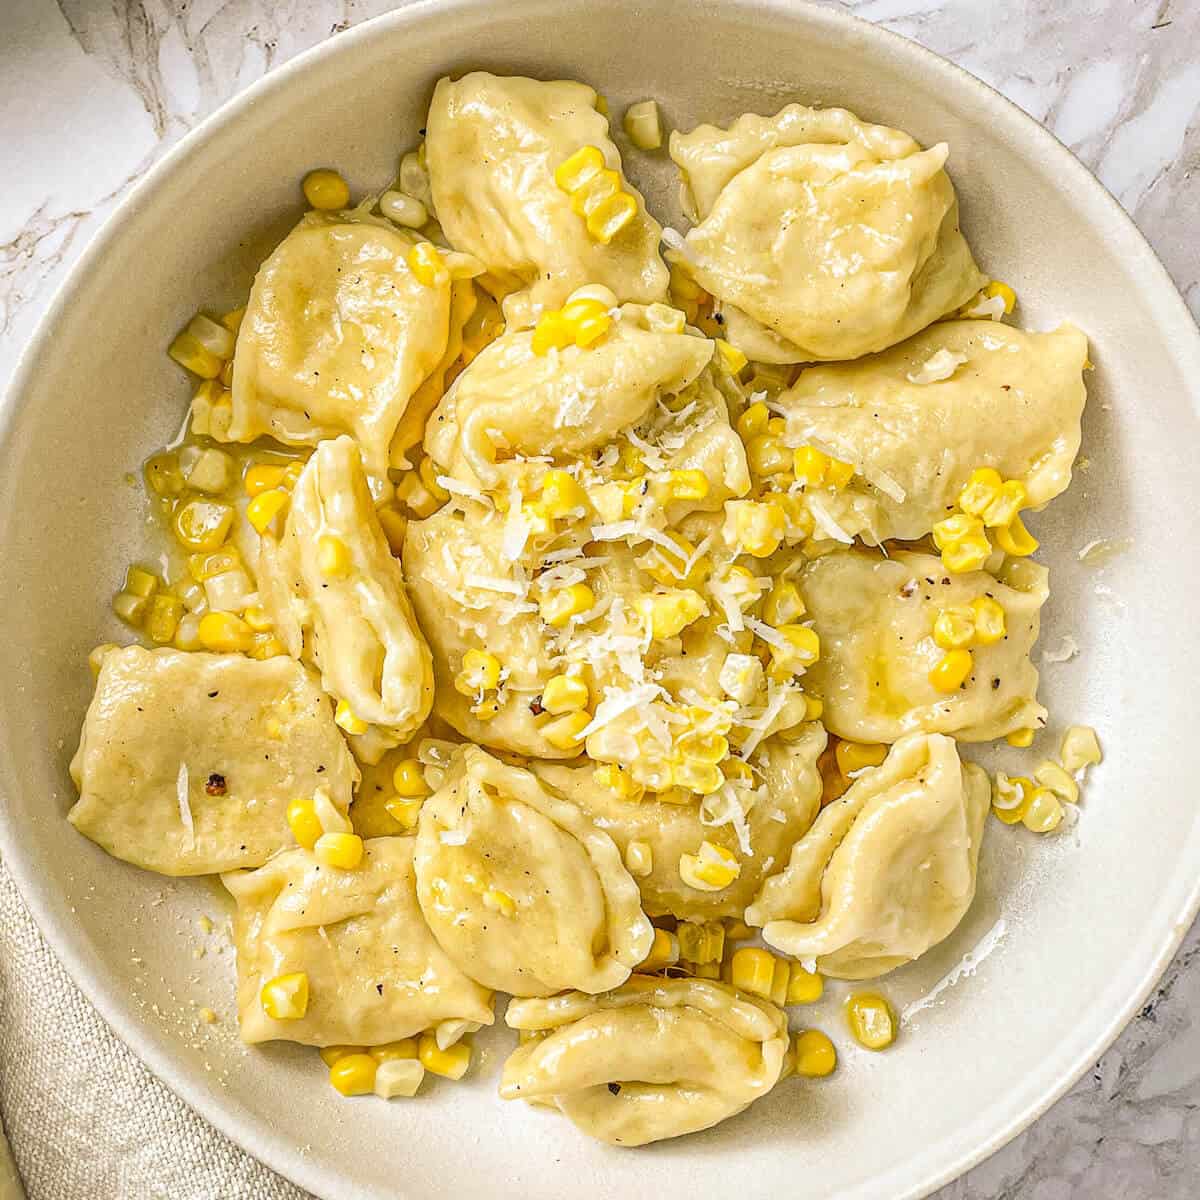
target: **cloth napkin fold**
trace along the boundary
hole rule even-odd
[[[6,870],[0,862],[0,1120],[28,1200],[312,1200],[307,1195],[240,1150],[157,1080],[109,1029],[54,957]],[[21,1200],[20,1184],[6,1165],[3,1136],[0,1132],[0,1200]]]

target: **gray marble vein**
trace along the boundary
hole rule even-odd
[[[6,184],[0,195],[0,387],[59,281],[118,199],[167,147],[224,101],[289,57],[396,4],[383,0],[57,0],[12,0],[0,7],[0,147]],[[1200,310],[1200,75],[1200,2],[1187,0],[843,0],[831,4],[909,36],[966,67],[1046,125],[1094,171],[1147,235],[1193,309]],[[1200,1194],[1200,1019],[1200,932],[1193,930],[1152,997],[1107,1055],[1059,1103],[1009,1146],[939,1193],[940,1200],[1190,1200]],[[31,146],[53,147],[53,155],[30,154]]]

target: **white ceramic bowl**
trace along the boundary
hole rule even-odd
[[[453,0],[415,5],[326,42],[243,94],[173,150],[119,209],[65,284],[19,370],[0,428],[0,606],[4,616],[0,833],[6,861],[57,953],[108,1021],[168,1084],[231,1137],[293,1180],[326,1197],[489,1197],[781,1195],[899,1198],[921,1196],[1001,1145],[1061,1094],[1128,1020],[1178,944],[1197,906],[1200,840],[1189,762],[1197,655],[1197,414],[1200,338],[1169,278],[1126,216],[1073,157],[1040,127],[976,80],[917,46],[851,18],[785,0]],[[1026,326],[1074,320],[1094,339],[1083,448],[1092,465],[1037,524],[1053,572],[1043,647],[1071,633],[1083,649],[1072,662],[1045,668],[1043,690],[1056,730],[1079,719],[1099,727],[1108,759],[1089,781],[1078,830],[1049,840],[990,824],[978,901],[954,938],[885,984],[901,1006],[931,987],[1003,917],[1005,934],[983,964],[914,1018],[887,1054],[855,1053],[835,1011],[841,987],[807,1020],[830,1029],[843,1049],[843,1066],[830,1081],[789,1084],[711,1133],[628,1153],[592,1143],[561,1118],[494,1098],[504,1031],[485,1037],[484,1069],[460,1085],[438,1084],[413,1103],[344,1102],[331,1091],[314,1052],[281,1044],[247,1052],[234,1034],[231,952],[197,931],[198,914],[221,915],[219,891],[200,881],[173,883],[112,860],[63,822],[74,793],[66,771],[90,689],[86,651],[119,632],[105,613],[124,564],[144,546],[139,493],[123,476],[180,427],[189,387],[163,350],[194,309],[240,304],[262,254],[299,214],[297,181],[310,166],[336,163],[360,190],[388,181],[399,150],[415,141],[435,78],[474,67],[592,81],[619,115],[626,103],[655,95],[673,127],[774,109],[790,99],[845,106],[930,142],[947,139],[966,229],[984,268],[1016,285]],[[1100,536],[1133,536],[1133,547],[1101,574],[1076,562],[1077,547]],[[664,158],[630,155],[630,172],[673,217]],[[218,1027],[197,1026],[196,1005],[219,1009]]]

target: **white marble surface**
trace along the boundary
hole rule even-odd
[[[3,0],[0,4],[0,329],[0,387],[62,276],[132,182],[171,144],[230,96],[297,52],[396,4],[384,0],[58,0]],[[1187,0],[847,0],[838,6],[914,38],[994,85],[1045,124],[1089,165],[1142,227],[1197,315],[1200,304],[1200,131],[1200,2]],[[1200,1018],[1200,936],[1195,928],[1142,1013],[1070,1094],[1004,1150],[940,1193],[941,1200],[1175,1200],[1200,1195]]]

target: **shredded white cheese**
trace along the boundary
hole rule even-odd
[[[662,687],[656,684],[643,684],[627,690],[605,687],[605,698],[597,707],[592,720],[578,735],[579,740],[584,740],[594,732],[610,724],[625,713],[650,703],[660,696],[666,698],[667,694]]]
[[[463,581],[467,586],[483,590],[508,594],[522,598],[526,593],[527,588],[513,581],[498,577],[472,573],[468,573],[463,575]]]
[[[813,517],[814,523],[818,529],[829,537],[845,544],[853,544],[853,537],[846,530],[839,525],[825,505],[824,499],[815,494],[810,494],[808,498],[809,509]]]
[[[959,366],[969,361],[966,355],[943,348],[931,355],[916,372],[907,373],[906,378],[911,384],[922,385],[943,381],[952,377]],[[1004,303],[1001,299],[1001,310]]]
[[[180,819],[187,837],[187,849],[193,849],[195,845],[195,835],[193,815],[189,803],[189,771],[186,763],[181,761],[176,781],[177,799]]]

